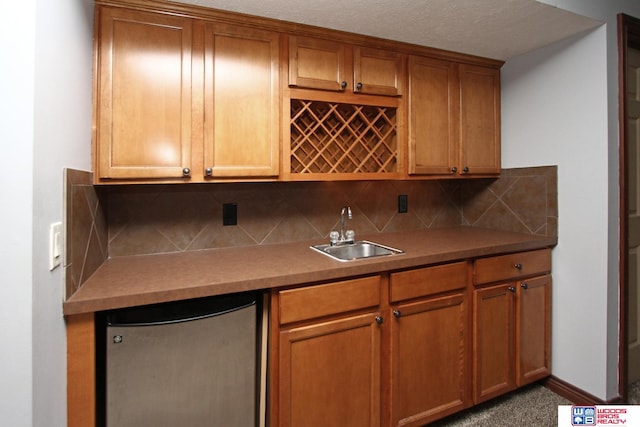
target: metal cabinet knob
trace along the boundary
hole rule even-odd
[[[343,90],[347,87],[347,83],[346,81],[342,81],[340,85],[341,89]]]
[[[212,176],[213,172],[212,168],[211,167],[207,167],[205,170],[205,175],[208,176]]]
[[[190,168],[186,168],[186,167],[182,169],[183,176],[188,177],[189,177],[191,173]]]
[[[397,310],[393,310],[393,314],[396,318],[400,318],[402,315],[402,314],[399,310],[395,309]]]
[[[521,287],[526,290],[527,288],[528,290],[528,284],[525,282],[521,284]]]
[[[455,174],[456,172],[457,174],[458,168],[455,166],[451,168],[451,172]]]
[[[516,291],[516,288],[512,286],[508,287],[508,290],[513,293],[517,292]]]
[[[360,82],[358,82],[356,86],[356,90],[359,91],[361,91],[363,87],[363,84]]]
[[[469,167],[467,166],[466,165],[463,169],[463,173],[469,173]]]
[[[518,270],[521,271],[523,267],[521,263],[517,263],[513,266]]]
[[[382,324],[384,320],[383,321],[383,317],[378,315],[378,316],[375,317],[375,320],[377,324]]]

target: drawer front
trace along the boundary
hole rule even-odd
[[[468,279],[467,266],[467,262],[458,262],[449,264],[422,268],[395,273],[391,274],[391,281],[390,300],[394,302],[458,289],[466,287]]]
[[[538,250],[511,254],[493,257],[479,259],[475,261],[474,276],[474,284],[481,284],[524,277],[543,273],[547,273],[551,271],[551,249],[542,249]]]
[[[370,307],[379,306],[381,297],[380,276],[367,277],[282,291],[279,292],[279,314],[280,324],[288,323]]]

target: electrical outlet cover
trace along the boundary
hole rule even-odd
[[[408,211],[408,195],[399,195],[398,198],[398,213],[407,213]]]

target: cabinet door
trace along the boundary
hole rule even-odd
[[[311,88],[335,91],[343,91],[347,88],[345,45],[340,43],[327,40],[292,36],[289,39],[289,86]]]
[[[457,171],[456,155],[457,151],[457,120],[458,92],[457,69],[455,63],[420,57],[409,57],[409,150],[408,154],[409,162],[408,172],[413,175],[422,174],[450,175]]]
[[[465,298],[463,292],[451,296],[429,299],[416,302],[397,305],[394,311],[395,319],[390,319],[392,342],[391,353],[392,375],[392,404],[391,409],[393,426],[419,426],[463,409],[467,403],[467,361],[466,330],[467,322]]]
[[[501,165],[500,160],[500,75],[498,69],[462,64],[460,68],[460,164],[463,174],[499,174]]]
[[[279,366],[279,427],[294,427],[298,426],[313,427],[337,426],[364,427],[380,426],[380,342],[381,328],[374,312],[280,331]]]
[[[479,403],[515,389],[515,379],[514,362],[515,358],[514,345],[515,330],[514,325],[515,282],[474,290],[474,346],[473,364],[474,392],[474,403]]]
[[[371,94],[393,96],[401,95],[403,91],[402,84],[402,78],[403,58],[401,54],[397,52],[366,48],[362,47],[354,47],[354,84],[353,91],[366,94]]]
[[[96,178],[178,178],[183,176],[183,169],[191,167],[191,79],[192,25],[190,20],[186,18],[104,7],[100,9],[100,16],[97,45],[98,63],[97,109],[96,113],[97,127],[95,157]]]
[[[516,347],[517,354],[516,377],[517,385],[522,386],[538,380],[551,374],[550,365],[551,341],[550,337],[551,327],[550,323],[551,319],[550,311],[551,299],[551,275],[545,275],[520,282],[518,290],[518,302],[516,308],[516,326],[517,330]]]
[[[205,80],[204,113],[205,117],[204,146],[204,175],[208,177],[277,177],[279,170],[279,83],[278,72],[279,38],[278,34],[266,31],[224,25],[208,24],[205,31]]]

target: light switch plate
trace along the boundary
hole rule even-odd
[[[62,222],[51,223],[49,230],[49,268],[51,272],[53,270],[62,263],[62,242],[63,238],[62,233]]]

